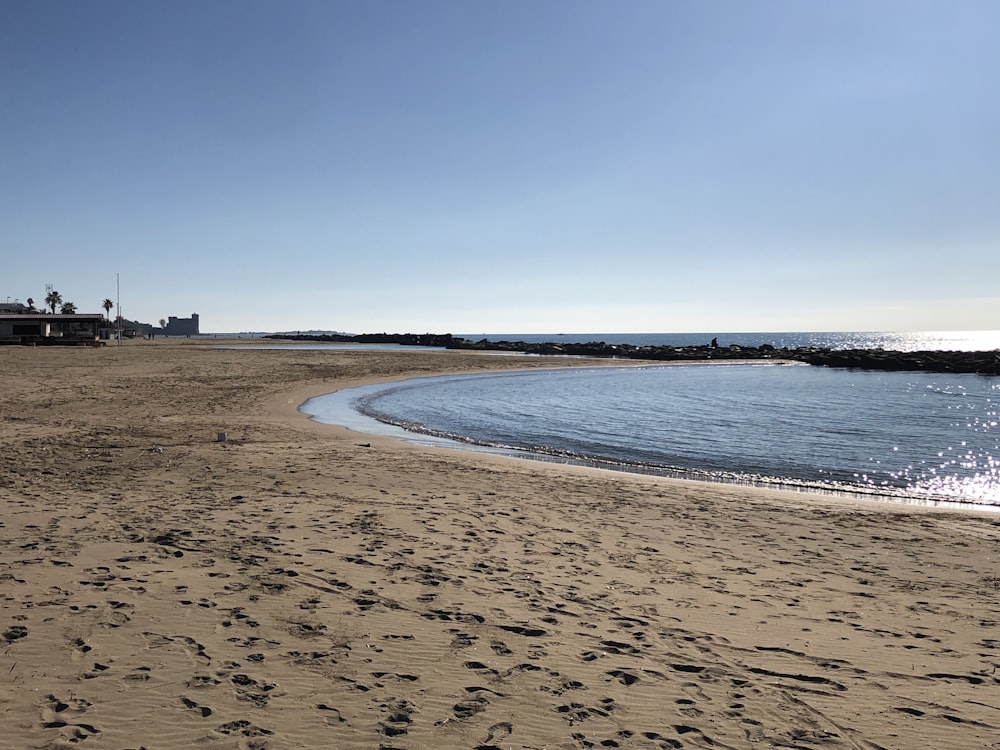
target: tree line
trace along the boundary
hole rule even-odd
[[[48,292],[44,300],[45,304],[53,315],[58,307],[60,314],[77,314],[77,307],[75,303],[71,301],[64,301],[61,294],[57,291],[53,289]],[[100,306],[104,309],[106,319],[110,320],[110,311],[114,306],[114,302],[109,298],[105,298]],[[34,309],[34,300],[29,297],[27,303],[30,309]]]

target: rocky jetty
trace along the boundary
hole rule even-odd
[[[690,360],[741,360],[778,359],[784,357],[783,351],[768,345],[757,347],[744,347],[736,345],[725,347],[706,345],[677,347],[669,346],[639,346],[627,344],[609,344],[597,341],[585,343],[528,343],[520,341],[491,341],[484,339],[474,342],[456,337],[448,348],[487,351],[500,351],[537,355],[576,356],[667,361]]]
[[[1000,375],[1000,351],[975,352],[953,351],[923,351],[907,352],[859,349],[841,350],[820,349],[812,351],[795,350],[792,357],[810,364],[831,367],[889,371],[923,371],[945,373],[973,373],[993,375]]]
[[[819,366],[888,371],[921,371],[945,373],[975,373],[987,375],[1000,375],[1000,350],[981,352],[947,351],[928,351],[906,352],[877,349],[860,349],[838,350],[817,347],[779,348],[766,344],[756,347],[734,345],[722,346],[711,344],[695,346],[638,346],[627,344],[609,344],[598,341],[583,343],[531,343],[520,341],[492,341],[485,339],[474,341],[449,334],[381,334],[356,335],[336,334],[312,335],[276,335],[265,337],[285,340],[425,346],[478,351],[497,351],[548,356],[575,356],[658,361],[743,361],[780,360],[797,361]]]

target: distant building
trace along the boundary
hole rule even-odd
[[[178,318],[174,316],[170,316],[166,326],[163,330],[163,333],[168,336],[182,336],[199,335],[199,314],[193,313],[190,318]]]

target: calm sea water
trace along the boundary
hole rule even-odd
[[[919,373],[879,373],[790,365],[730,364],[569,369],[429,378],[338,393],[311,400],[302,409],[316,418],[364,430],[407,429],[412,439],[432,442],[445,440],[485,449],[661,475],[928,502],[1000,504],[1000,377]]]
[[[951,351],[990,351],[1000,349],[1000,331],[866,332],[771,332],[741,333],[593,333],[567,334],[467,333],[455,335],[475,341],[486,338],[492,341],[521,341],[527,343],[585,343],[600,341],[610,344],[632,344],[638,346],[689,346],[706,345],[716,337],[720,346],[737,345],[758,347],[766,343],[779,348],[817,347],[835,349],[882,349],[902,351],[934,350]],[[417,348],[426,351],[430,347],[405,347],[387,344],[368,344],[308,342],[295,344],[285,343],[264,343],[255,347],[273,349],[285,348],[320,349],[387,350]],[[236,338],[259,339],[266,334],[254,333],[204,334],[199,338]]]
[[[733,344],[756,347],[767,344],[780,348],[816,347],[835,349],[883,349],[901,351],[935,350],[946,351],[989,351],[1000,349],[1000,330],[984,331],[867,332],[763,332],[741,333],[603,333],[563,334],[457,334],[474,341],[486,338],[492,341],[522,341],[526,343],[584,343],[599,341],[609,344],[632,344],[638,346],[686,346],[707,345],[715,337],[721,347]]]

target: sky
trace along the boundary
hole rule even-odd
[[[506,333],[1000,330],[1000,3],[995,0],[352,0],[0,0],[0,300],[43,300],[48,283],[84,312],[99,312],[104,298],[119,299],[123,316],[144,322],[199,313],[203,332],[326,330],[354,332]]]

